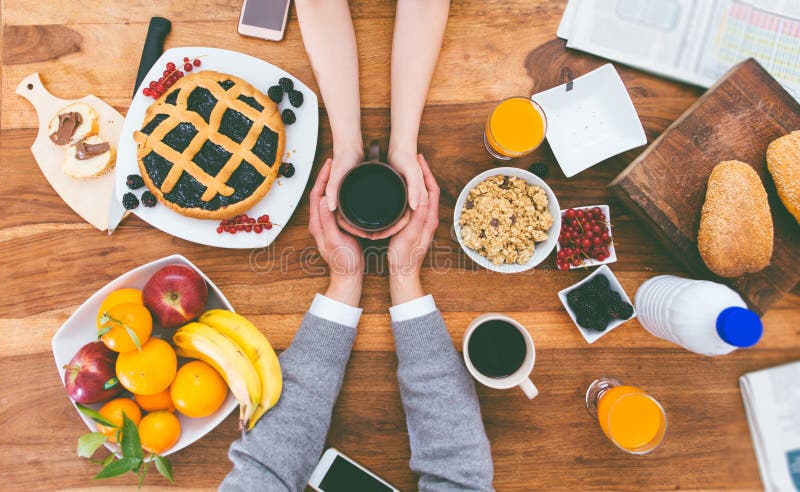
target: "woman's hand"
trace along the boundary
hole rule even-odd
[[[406,182],[408,194],[408,204],[411,210],[417,210],[420,202],[427,193],[427,191],[421,167],[418,160],[419,156],[416,152],[416,148],[405,150],[397,150],[391,149],[387,157],[389,164],[401,174]]]
[[[309,230],[315,240],[321,256],[328,265],[330,273],[330,281],[326,296],[335,300],[354,306],[359,306],[365,265],[360,245],[356,239],[339,229],[334,214],[330,209],[327,196],[323,195],[331,175],[331,159],[328,159],[320,171],[314,186],[310,193],[310,207]]]
[[[415,299],[424,295],[420,280],[420,273],[422,262],[428,250],[439,223],[438,213],[440,189],[428,165],[423,156],[419,154],[417,158],[427,192],[421,196],[417,209],[412,212],[410,221],[407,226],[390,240],[388,251],[388,260],[390,276],[390,289],[392,304],[395,305]]]
[[[338,194],[341,183],[345,175],[353,168],[363,161],[363,149],[357,148],[346,150],[339,150],[334,147],[334,156],[326,162],[330,162],[330,175],[324,190],[324,194],[327,200],[328,207],[330,211],[335,211],[338,206]]]

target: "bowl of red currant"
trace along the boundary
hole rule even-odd
[[[617,256],[615,251],[611,229],[610,208],[606,205],[596,205],[592,206],[579,207],[562,210],[562,224],[557,244],[556,266],[561,270],[568,270],[583,267],[597,266],[617,262]]]

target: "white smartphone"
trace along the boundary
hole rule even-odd
[[[332,447],[325,451],[307,484],[317,492],[400,492],[400,491],[339,451]]]
[[[283,38],[287,20],[290,0],[243,0],[243,4],[238,27],[238,32],[243,35],[261,38],[275,41],[279,41]]]

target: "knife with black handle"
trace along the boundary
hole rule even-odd
[[[152,17],[150,21],[142,53],[134,87],[133,96],[135,96],[143,80],[152,67],[162,54],[165,40],[171,29],[171,22],[165,18],[159,17]],[[122,205],[117,197],[116,183],[115,189],[112,195],[109,207],[108,234],[111,235],[128,211]]]

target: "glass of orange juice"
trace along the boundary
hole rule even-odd
[[[589,387],[586,394],[586,406],[592,416],[597,419],[602,431],[617,447],[630,454],[641,455],[649,453],[656,449],[664,438],[667,427],[667,419],[663,407],[653,398],[639,388],[625,384],[619,379],[604,377],[594,381]]]
[[[496,105],[486,120],[484,140],[487,151],[497,159],[506,160],[527,155],[534,151],[544,141],[547,125],[545,113],[539,105],[528,97],[520,96],[513,96],[505,99]]]

